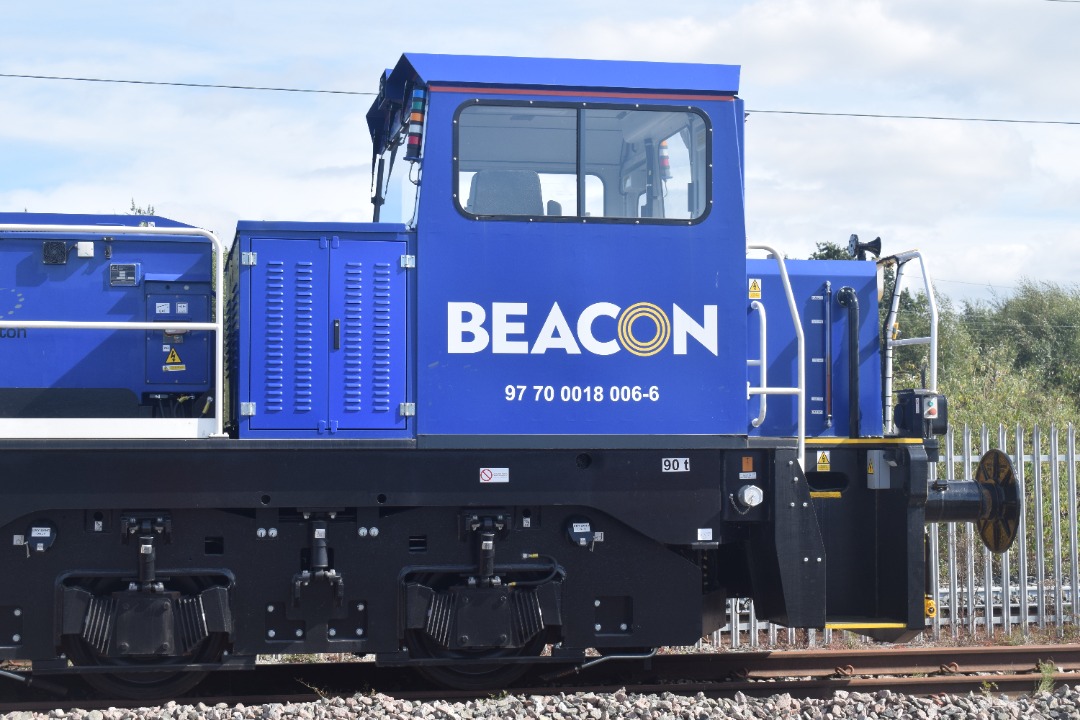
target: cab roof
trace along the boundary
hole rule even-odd
[[[617,92],[645,97],[661,94],[734,95],[738,92],[740,66],[728,65],[627,61],[406,53],[402,55],[395,67],[384,72],[378,96],[366,116],[376,153],[381,152],[389,133],[394,132],[394,114],[403,106],[406,91],[413,85],[463,87],[479,89],[500,88],[550,90]]]

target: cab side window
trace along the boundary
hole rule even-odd
[[[704,114],[690,110],[602,108],[510,103],[471,103],[460,108],[456,121],[456,201],[461,212],[472,217],[549,219],[562,218],[670,221],[692,221],[703,217],[708,198],[708,127]]]

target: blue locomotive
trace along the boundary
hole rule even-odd
[[[1017,495],[1006,460],[991,458],[979,482],[937,482],[932,471],[947,411],[935,388],[892,388],[891,348],[878,331],[878,262],[785,260],[779,252],[748,261],[744,214],[744,110],[734,66],[406,54],[382,78],[367,120],[373,143],[373,223],[240,222],[227,255],[208,232],[157,217],[0,214],[0,525],[13,539],[0,561],[11,582],[0,593],[0,658],[33,660],[35,672],[81,672],[103,692],[142,698],[181,693],[214,668],[250,666],[258,654],[345,652],[374,655],[380,664],[415,667],[436,681],[460,687],[502,687],[539,662],[583,662],[587,648],[615,657],[645,657],[660,645],[689,645],[723,624],[728,597],[752,597],[760,617],[799,627],[852,629],[883,639],[909,638],[925,627],[924,524],[936,520],[976,520],[988,544],[1003,550],[1015,532]],[[887,257],[901,266],[917,254]]]

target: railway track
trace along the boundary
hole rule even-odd
[[[738,693],[759,697],[787,693],[794,697],[829,697],[838,690],[869,693],[884,689],[910,695],[958,694],[983,691],[1015,695],[1033,692],[1043,682],[1080,684],[1080,645],[1044,645],[941,648],[888,648],[658,655],[646,662],[611,662],[577,672],[572,666],[549,664],[540,666],[517,685],[504,692],[524,696],[585,692],[602,693],[623,689],[641,695],[660,693],[729,697]],[[466,701],[496,694],[433,689],[422,685],[412,674],[395,668],[378,668],[366,662],[257,665],[254,670],[216,673],[189,696],[173,699],[179,704],[189,705],[294,703],[377,692],[412,701]],[[61,708],[136,707],[155,704],[94,696],[71,675],[30,676],[30,686],[11,680],[0,686],[0,713],[22,710],[52,711]]]

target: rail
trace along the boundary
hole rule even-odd
[[[760,356],[759,360],[748,359],[748,366],[761,367],[761,386],[752,386],[747,382],[747,400],[754,395],[761,395],[759,414],[755,419],[754,427],[759,427],[764,421],[766,413],[766,397],[771,394],[780,395],[795,395],[797,399],[797,455],[800,468],[805,459],[805,338],[793,291],[782,254],[770,246],[759,244],[748,244],[746,249],[766,251],[776,260],[794,328],[797,342],[797,383],[795,387],[768,387],[767,382],[766,367],[767,363],[766,318],[763,304],[754,302],[751,306],[759,313],[761,334],[760,347]]]
[[[0,418],[0,437],[18,439],[44,438],[65,439],[137,438],[184,438],[215,437],[223,435],[223,387],[219,380],[214,385],[214,418]],[[222,244],[212,232],[197,228],[112,226],[90,225],[0,224],[0,240],[13,233],[78,233],[120,235],[196,236],[206,238],[211,244],[214,261],[214,321],[207,323],[183,323],[183,329],[211,331],[215,338],[215,378],[221,378],[224,358],[224,256]],[[130,321],[0,320],[0,328],[145,331],[166,329],[168,324]]]

